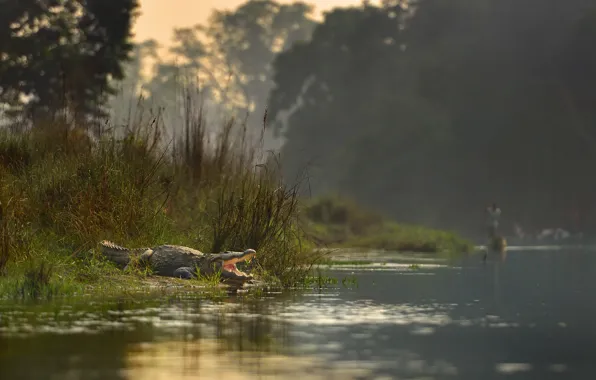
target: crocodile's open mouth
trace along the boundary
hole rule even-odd
[[[222,274],[226,277],[243,277],[250,278],[250,275],[242,271],[237,268],[236,264],[240,262],[250,262],[256,255],[256,251],[252,249],[249,249],[245,251],[240,253],[224,253],[222,268]]]

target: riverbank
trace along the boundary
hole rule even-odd
[[[55,298],[92,298],[96,299],[130,297],[135,299],[141,296],[155,296],[160,297],[185,293],[200,294],[209,299],[215,299],[227,296],[228,290],[226,286],[207,280],[196,280],[190,281],[179,279],[154,276],[145,273],[125,272],[118,271],[111,266],[100,260],[86,263],[80,262],[67,262],[58,257],[54,257],[33,266],[21,265],[11,266],[12,272],[0,278],[0,299],[15,300],[34,300],[38,299],[47,300]]]
[[[275,160],[265,156],[262,147],[251,143],[243,126],[226,121],[214,138],[207,138],[209,129],[199,112],[188,112],[192,117],[172,142],[164,138],[162,125],[155,118],[121,129],[114,128],[97,136],[57,121],[33,126],[32,130],[16,133],[0,131],[0,298],[49,298],[56,295],[109,294],[176,288],[220,292],[220,282],[209,278],[193,281],[157,278],[147,271],[122,272],[103,260],[99,251],[98,242],[105,239],[130,248],[170,244],[189,246],[204,252],[240,251],[250,248],[257,249],[258,265],[254,272],[269,286],[284,288],[318,284],[329,279],[312,278],[312,267],[325,261],[326,252],[316,247],[342,247],[435,253],[465,251],[467,243],[450,233],[396,224],[351,204],[335,202],[330,208],[326,200],[303,200],[298,197],[299,184],[283,183]]]
[[[348,199],[335,196],[327,196],[311,200],[306,203],[302,223],[306,235],[320,247],[339,248],[355,248],[402,252],[455,255],[470,252],[474,249],[474,245],[453,232],[437,230],[429,228],[398,223],[390,220],[375,212],[368,210]]]
[[[148,272],[123,273],[101,259],[98,242],[106,239],[130,248],[170,244],[189,246],[204,252],[241,251],[250,248],[257,249],[258,267],[254,270],[266,281],[280,287],[292,287],[308,281],[310,269],[324,254],[313,250],[313,246],[298,227],[299,198],[295,187],[283,183],[274,161],[269,159],[259,145],[251,143],[243,126],[228,120],[219,128],[208,127],[200,111],[190,110],[188,122],[173,141],[164,136],[164,126],[153,117],[122,128],[112,128],[98,136],[60,122],[42,123],[19,133],[0,132],[0,295],[19,298],[83,293],[89,290],[105,292],[123,292],[130,288],[143,288],[152,276]],[[161,280],[181,286],[219,287],[204,281]],[[217,130],[215,137],[206,131]]]

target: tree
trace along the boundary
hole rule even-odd
[[[110,113],[110,119],[114,122],[118,122],[122,119],[128,120],[136,114],[138,105],[144,92],[147,90],[146,85],[146,79],[143,73],[148,59],[157,60],[158,56],[157,50],[158,44],[155,40],[151,39],[135,44],[129,59],[124,65],[123,70],[123,78],[119,80],[112,80],[110,84],[113,86],[115,93],[111,96],[107,107]]]
[[[165,59],[157,57],[151,77],[145,84],[144,88],[148,96],[147,103],[154,107],[160,107],[160,113],[172,136],[187,121],[189,104],[201,103],[203,108],[212,108],[214,99],[212,87],[220,86],[204,63],[208,53],[198,31],[199,26],[187,28],[177,28],[173,30],[172,45],[169,49],[169,56]]]
[[[454,224],[446,220],[456,211],[460,216],[457,222],[471,229],[479,205],[494,200],[499,200],[510,212],[510,223],[517,221],[525,225],[561,225],[575,197],[567,195],[572,191],[586,202],[585,191],[592,192],[595,184],[583,175],[592,156],[583,138],[571,129],[574,116],[561,95],[562,57],[583,59],[590,45],[583,45],[584,53],[568,53],[569,41],[578,24],[590,7],[589,1],[577,0],[561,3],[554,1],[489,1],[475,2],[460,0],[447,3],[434,0],[418,1],[416,12],[409,25],[408,48],[411,58],[417,65],[412,72],[421,83],[420,94],[448,112],[452,121],[452,144],[445,148],[448,159],[434,165],[439,173],[450,173],[452,178],[459,178],[459,185],[470,189],[449,195],[449,201],[433,206],[443,214],[443,225]],[[587,71],[579,71],[583,81],[591,82]],[[444,198],[446,194],[435,194],[434,199]],[[436,188],[445,188],[445,184],[437,184]]]
[[[108,1],[104,0],[21,0],[17,1],[0,0],[0,47],[0,103],[8,104],[10,116],[21,115],[34,119],[53,117],[59,112],[68,110],[76,121],[86,121],[90,118],[105,115],[104,105],[113,89],[109,83],[109,79],[123,79],[122,63],[127,60],[133,46],[130,41],[133,18],[138,7],[137,0]]]
[[[155,75],[148,87],[156,103],[162,104],[177,98],[182,87],[195,85],[200,87],[203,98],[219,105],[240,116],[250,113],[248,125],[260,127],[266,107],[268,95],[272,85],[272,73],[271,64],[277,53],[287,50],[296,41],[308,40],[315,24],[312,15],[314,8],[310,5],[300,2],[284,4],[269,0],[250,0],[233,10],[215,10],[206,25],[198,25],[191,28],[175,29],[173,39],[174,44],[170,50],[171,59],[160,62],[155,69]]]
[[[593,61],[594,9],[588,0],[572,0],[568,2],[529,0],[418,0],[401,9],[398,2],[339,9],[327,14],[324,23],[316,28],[310,42],[298,44],[275,60],[274,88],[270,97],[271,118],[288,115],[283,132],[287,140],[282,152],[285,173],[290,179],[310,162],[318,169],[309,171],[313,191],[340,190],[401,220],[457,229],[463,232],[478,231],[484,204],[497,200],[508,212],[507,223],[519,222],[530,227],[543,228],[564,223],[566,214],[574,201],[586,211],[596,187],[596,180],[587,175],[594,163],[596,142],[593,82],[596,78],[590,65]],[[596,212],[592,222],[596,227]]]
[[[207,26],[201,29],[207,38],[212,60],[211,67],[222,64],[229,70],[224,75],[230,77],[243,98],[243,106],[250,112],[256,112],[260,118],[264,112],[268,94],[271,87],[271,64],[277,53],[287,50],[295,42],[308,40],[315,24],[312,18],[313,6],[300,2],[287,5],[268,0],[250,0],[233,11],[214,11]]]
[[[367,5],[334,10],[326,15],[324,22],[315,29],[310,42],[298,44],[275,60],[275,87],[271,94],[269,106],[272,120],[296,106],[289,118],[285,135],[287,142],[282,151],[285,173],[291,179],[308,166],[311,174],[311,189],[316,192],[339,189],[366,202],[366,196],[370,195],[370,179],[395,175],[397,162],[393,160],[383,164],[383,157],[405,156],[418,147],[423,136],[439,136],[446,125],[437,116],[427,115],[427,104],[413,93],[414,83],[403,74],[407,63],[403,43],[403,23],[408,11],[400,5],[387,3],[382,7]]]

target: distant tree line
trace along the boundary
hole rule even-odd
[[[125,115],[136,103],[139,95],[145,96],[144,104],[161,107],[169,124],[175,125],[182,123],[185,117],[184,102],[187,96],[191,96],[202,101],[205,108],[209,110],[218,107],[218,114],[234,115],[248,124],[253,129],[263,128],[263,117],[266,111],[269,92],[273,86],[273,61],[278,53],[288,50],[295,41],[308,41],[316,23],[313,18],[314,6],[301,2],[283,4],[268,0],[251,0],[232,10],[214,10],[205,25],[199,24],[192,27],[175,29],[167,54],[160,54],[160,45],[155,41],[145,41],[137,45],[133,55],[134,65],[130,65],[127,79],[119,83],[121,95],[113,100],[113,109],[120,109],[120,114]],[[149,74],[144,76],[140,73],[149,68]]]
[[[266,109],[276,135],[286,140],[281,151],[284,176],[291,181],[306,168],[309,175],[309,190],[316,194],[339,191],[399,220],[481,234],[484,207],[493,200],[501,205],[506,229],[516,222],[527,229],[561,226],[585,231],[596,226],[596,178],[590,174],[596,160],[596,9],[591,0],[384,0],[379,6],[364,2],[359,6],[333,9],[319,23],[313,18],[314,6],[301,2],[285,4],[267,0],[250,0],[233,10],[215,10],[206,24],[175,30],[167,56],[163,56],[156,41],[143,41],[133,46],[130,31],[138,6],[137,1],[75,0],[0,0],[0,103],[11,118],[37,119],[67,113],[80,122],[127,114],[139,98],[170,111],[168,122],[181,123],[184,100],[189,91],[200,92],[207,103],[241,117],[248,115],[248,124],[260,129]]]
[[[311,41],[298,43],[275,59],[275,87],[270,96],[270,117],[299,106],[280,129],[287,139],[282,154],[286,174],[290,179],[308,165],[311,189],[314,193],[337,191],[351,196],[400,220],[459,230],[474,235],[483,234],[484,206],[494,201],[502,207],[506,233],[515,222],[528,230],[559,226],[587,232],[596,226],[596,178],[591,174],[596,162],[596,7],[592,0],[420,0],[416,1],[384,1],[381,6],[366,5],[334,10],[315,28]]]
[[[315,25],[313,17],[314,7],[302,2],[287,4],[266,0],[251,0],[231,11],[214,10],[206,24],[174,29],[171,44],[164,55],[159,44],[154,39],[133,44],[131,31],[139,6],[137,0],[115,1],[93,0],[0,0],[0,102],[9,117],[37,120],[67,113],[77,122],[96,120],[108,117],[127,117],[136,111],[141,97],[143,106],[163,109],[172,124],[181,122],[185,98],[190,94],[197,94],[208,104],[221,106],[227,112],[248,119],[249,125],[261,124],[267,105],[268,93],[273,85],[271,64],[277,53],[287,50],[296,41],[308,40]]]
[[[46,120],[68,115],[74,122],[89,122],[106,115],[105,105],[114,89],[110,81],[123,79],[123,65],[133,47],[130,30],[139,3],[135,0],[106,1],[101,0],[0,0],[0,103],[9,117],[33,120]]]

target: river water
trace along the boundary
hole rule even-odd
[[[131,296],[114,300],[72,301],[38,305],[0,304],[0,379],[136,380],[197,379],[585,379],[594,378],[596,345],[595,326],[596,253],[581,250],[561,249],[557,250],[511,250],[504,261],[494,258],[483,264],[477,255],[450,263],[420,260],[416,267],[397,262],[335,267],[326,273],[341,279],[355,275],[358,284],[333,285],[325,289],[267,294],[257,300],[241,294],[210,301],[191,296],[140,298]],[[385,262],[389,256],[374,259]]]

